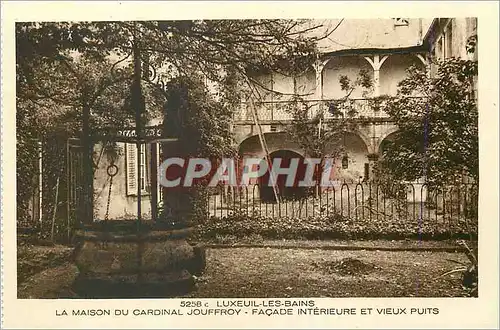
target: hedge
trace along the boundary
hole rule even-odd
[[[338,215],[331,216],[313,216],[306,218],[294,218],[288,217],[272,218],[234,214],[226,217],[212,217],[198,223],[196,227],[194,238],[210,240],[220,236],[227,235],[243,238],[254,236],[260,236],[266,239],[386,239],[390,240],[405,239],[439,240],[454,239],[477,239],[477,220],[454,219],[453,221],[441,222],[428,219],[413,221],[401,221],[390,219],[365,218],[356,220]]]

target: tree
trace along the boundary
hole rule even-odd
[[[303,20],[196,20],[192,21],[95,22],[63,22],[17,23],[16,30],[18,101],[18,111],[25,114],[18,124],[18,136],[31,134],[41,108],[46,120],[44,130],[51,131],[54,122],[64,123],[71,119],[77,125],[66,125],[79,133],[89,131],[89,127],[96,128],[123,124],[130,116],[126,109],[135,111],[137,107],[127,97],[133,91],[137,94],[150,93],[144,97],[147,115],[160,110],[168,94],[165,83],[177,77],[202,76],[203,80],[212,83],[200,85],[226,105],[235,108],[242,98],[254,92],[259,83],[248,72],[256,68],[285,72],[289,70],[286,59],[303,63],[311,63],[316,57],[316,42],[328,36],[331,30],[315,36],[307,35],[320,27]],[[133,57],[139,53],[142,72],[140,85],[132,79]],[[87,134],[83,134],[86,154],[91,154]],[[24,172],[23,164],[22,157],[18,157],[18,169]],[[114,70],[119,63],[126,68],[121,72]],[[89,180],[90,171],[86,171],[85,177]],[[29,152],[25,152],[27,158],[31,157]],[[23,153],[22,147],[17,153]]]
[[[477,62],[452,58],[438,62],[437,74],[431,78],[424,70],[413,67],[409,69],[407,77],[400,82],[397,97],[388,100],[386,110],[399,127],[399,131],[393,140],[387,143],[381,162],[381,171],[392,178],[409,181],[424,178],[429,185],[448,185],[459,182],[466,176],[478,183],[478,115],[477,102],[474,92],[474,79],[477,75]]]
[[[115,67],[115,63],[108,52],[87,45],[84,40],[96,39],[96,33],[84,28],[85,24],[53,23],[17,23],[16,28],[17,104],[17,138],[19,142],[17,150],[18,192],[18,212],[21,218],[26,217],[33,184],[32,173],[37,173],[37,142],[44,142],[44,189],[45,193],[51,191],[52,182],[63,175],[64,164],[65,144],[68,137],[80,136],[83,141],[90,139],[90,133],[83,134],[84,128],[122,125],[133,119],[132,112],[126,102],[132,74],[129,66]],[[84,169],[88,182],[92,179],[91,142],[85,144],[86,159],[90,159]],[[88,191],[85,199],[91,202],[92,192]],[[51,199],[43,201],[45,204],[52,203]],[[115,147],[106,149],[114,151]]]
[[[130,69],[134,48],[140,53],[143,72],[144,85],[149,84],[153,95],[157,95],[158,87],[176,77],[202,76],[206,80],[212,82],[213,92],[227,104],[237,105],[243,93],[250,92],[240,87],[242,83],[259,85],[248,72],[256,68],[263,68],[283,72],[290,71],[290,63],[296,66],[300,63],[310,63],[316,58],[316,42],[329,35],[331,31],[315,36],[307,34],[320,28],[305,20],[198,20],[192,21],[95,22],[63,22],[17,23],[16,28],[18,99],[36,102],[47,100],[60,107],[93,107],[95,102],[111,99],[110,95],[99,97],[110,88],[125,94],[130,89],[114,84],[127,79],[125,86],[132,83],[130,76],[116,76],[113,70],[116,61],[128,64]],[[149,97],[145,97],[149,110],[162,109]],[[107,104],[100,113],[116,115],[116,111],[110,111]],[[120,104],[115,96],[112,103]],[[53,110],[49,117],[54,118]]]
[[[230,124],[232,117],[232,109],[222,102],[217,100],[205,90],[203,82],[199,77],[195,76],[189,77],[180,77],[169,82],[166,89],[166,101],[165,105],[166,119],[164,125],[170,126],[166,130],[170,132],[180,126],[182,128],[174,136],[178,136],[183,146],[183,151],[188,155],[194,157],[216,157],[220,158],[233,156],[235,152]],[[178,119],[182,123],[175,123]]]
[[[260,83],[253,78],[249,71],[266,69],[287,74],[300,63],[311,63],[315,60],[317,52],[316,47],[317,41],[328,36],[331,30],[317,36],[313,36],[307,33],[322,27],[305,20],[196,20],[194,21],[176,21],[142,22],[135,26],[136,32],[143,45],[142,50],[147,52],[151,57],[150,61],[158,67],[165,66],[167,74],[174,75],[189,76],[195,71],[219,86],[219,92],[223,93],[227,86],[226,78],[229,73],[235,76],[240,84],[248,82],[262,87]]]
[[[165,119],[164,123],[165,131],[177,137],[178,156],[207,158],[212,160],[212,174],[222,158],[232,157],[236,154],[236,150],[230,124],[232,117],[232,108],[221,100],[216,100],[213,95],[207,92],[202,79],[198,75],[188,77],[181,77],[171,80],[166,87]],[[192,187],[188,187],[176,192],[176,196],[169,195],[164,201],[171,202],[173,198],[185,196],[184,203],[189,205],[190,214],[186,215],[192,220],[198,221],[206,216],[208,209],[207,201],[209,197],[210,190],[207,186],[210,180],[206,178],[196,179]],[[160,211],[160,220],[166,220]],[[175,148],[170,144],[170,149]],[[164,209],[162,204],[160,210]]]

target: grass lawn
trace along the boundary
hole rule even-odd
[[[466,262],[465,255],[457,253],[429,252],[339,251],[258,248],[229,248],[207,250],[207,268],[205,274],[199,279],[197,291],[192,293],[192,297],[361,297],[459,297],[464,295],[460,282],[460,275],[456,274],[439,278],[440,275],[457,266],[449,259]]]

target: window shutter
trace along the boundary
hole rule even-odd
[[[137,195],[137,186],[138,182],[137,173],[137,148],[135,144],[131,143],[127,143],[126,146],[127,181],[127,195]]]

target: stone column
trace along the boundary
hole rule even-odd
[[[384,62],[387,60],[388,56],[386,55],[381,57],[377,54],[372,57],[366,56],[365,59],[369,62],[373,69],[373,82],[374,86],[373,97],[377,97],[380,96],[380,69]],[[376,129],[376,125],[372,122],[371,127],[372,142],[375,146]],[[370,160],[370,179],[373,179],[373,165]],[[375,113],[372,108],[370,111],[374,118],[375,117]],[[379,116],[380,114],[378,111],[377,115]]]
[[[315,99],[318,100],[318,105],[317,110],[321,111],[324,109],[323,98],[323,70],[327,62],[327,61],[316,60],[314,67],[316,80],[315,91]],[[323,124],[320,119],[320,121],[318,124],[318,135],[320,136],[322,133],[322,128]],[[315,194],[317,195],[321,193],[321,187],[318,185],[316,185],[316,190]],[[319,164],[317,170],[320,171]]]
[[[416,54],[415,56],[420,60],[425,67],[426,69],[427,77],[430,77],[431,75],[431,66],[429,61],[428,61],[426,56],[421,54]]]
[[[314,65],[315,75],[315,80],[316,84],[315,87],[314,99],[317,100],[318,104],[314,112],[316,113],[319,111],[323,110],[324,106],[322,101],[323,97],[323,74],[322,74],[324,67],[326,63],[325,61],[317,60]],[[322,127],[322,123],[321,120],[318,126],[318,133],[321,134]]]
[[[369,180],[371,181],[375,179],[376,177],[376,172],[375,170],[378,163],[379,155],[378,153],[370,153],[372,154],[368,154],[367,157],[369,161]]]
[[[322,73],[326,63],[323,61],[317,60],[314,66],[314,67],[316,78],[315,95],[315,99],[319,100],[323,99],[323,75]]]
[[[373,55],[373,57],[366,56],[365,59],[369,62],[373,69],[373,77],[374,89],[373,96],[375,97],[380,96],[380,69],[384,62],[387,60],[388,56],[386,55],[381,57],[377,54],[378,55]]]

